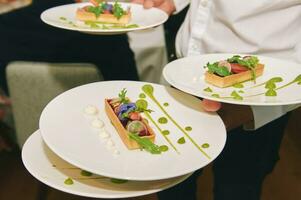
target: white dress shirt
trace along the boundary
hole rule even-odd
[[[180,57],[204,54],[209,53],[235,53],[264,55],[297,62],[301,64],[301,0],[253,0],[249,1],[237,0],[174,0],[175,5],[178,12],[190,3],[190,7],[186,17],[177,35],[176,44],[177,56]],[[270,107],[256,106],[252,106],[254,118],[254,128],[256,129],[280,117],[289,111],[296,108],[296,106],[274,106]]]

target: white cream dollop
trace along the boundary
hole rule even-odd
[[[100,137],[105,139],[110,138],[110,134],[104,129],[102,129],[99,134]]]
[[[115,156],[116,155],[119,155],[120,153],[120,151],[116,149],[115,148],[113,152]]]
[[[107,142],[107,146],[110,147],[114,147],[116,145],[114,143],[110,138]]]
[[[92,121],[92,126],[95,128],[103,128],[104,127],[104,123],[101,119],[97,118]]]
[[[90,115],[96,115],[98,113],[98,109],[94,106],[92,105],[87,106],[84,110],[85,114]]]

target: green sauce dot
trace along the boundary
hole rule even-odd
[[[212,94],[211,96],[216,98],[220,98],[220,95],[218,94]]]
[[[244,88],[244,85],[241,83],[237,83],[232,86],[235,88]]]
[[[136,104],[137,107],[143,109],[147,109],[148,105],[147,101],[143,99],[138,99],[140,100],[137,100],[135,104]]]
[[[64,184],[69,185],[70,185],[74,184],[73,180],[71,178],[67,178],[64,182]]]
[[[206,88],[202,91],[208,92],[212,92],[212,89],[209,87]]]
[[[301,82],[301,74],[297,76],[294,80],[294,82]]]
[[[128,182],[128,180],[120,179],[111,178],[110,180],[112,183],[119,184],[123,184],[127,182]]]
[[[83,170],[81,172],[82,177],[83,176],[91,176],[94,175],[90,172]]]
[[[166,124],[168,122],[167,118],[163,117],[160,117],[158,120],[159,123],[162,124]]]
[[[165,102],[163,105],[166,107],[169,106],[169,103]]]
[[[63,21],[67,20],[65,17],[61,17],[58,19],[63,20],[65,20]]]
[[[184,137],[181,137],[180,140],[179,138],[177,142],[180,144],[184,144],[186,142]]]
[[[211,146],[207,143],[203,143],[205,144],[202,144],[202,148],[209,148]]]
[[[164,135],[169,135],[170,133],[170,131],[168,130],[163,130],[162,133]]]
[[[188,126],[186,127],[185,128],[186,131],[191,131],[192,129],[192,127],[190,126]]]
[[[243,90],[239,90],[238,93],[244,93],[244,91]]]
[[[165,152],[168,151],[169,147],[168,149],[168,146],[164,145],[161,145],[159,148],[161,152]]]
[[[277,92],[275,90],[271,89],[270,89],[264,94],[267,96],[277,96]]]
[[[144,93],[140,93],[139,96],[139,98],[146,98],[146,95]]]
[[[273,82],[267,82],[265,86],[266,89],[275,89],[276,88],[276,84]]]
[[[231,94],[231,97],[232,95],[233,99],[238,100],[243,100],[243,97],[239,95],[236,91],[233,91]]]

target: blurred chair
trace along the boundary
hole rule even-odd
[[[168,62],[167,55],[167,51],[165,43],[164,30],[162,25],[158,27],[142,31],[132,32],[128,33],[129,41],[130,46],[135,55],[135,57],[138,73],[141,81],[151,82],[156,83],[161,83],[162,75],[162,71],[164,67]]]
[[[38,129],[39,118],[42,111],[48,102],[61,93],[74,87],[93,82],[103,80],[102,76],[98,72],[96,66],[89,64],[56,64],[32,62],[27,62],[19,61],[17,62],[13,62],[9,64],[6,71],[7,75],[8,86],[13,107],[13,115],[15,124],[17,141],[20,147],[22,147],[27,138],[36,130]]]

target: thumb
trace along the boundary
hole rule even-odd
[[[153,0],[145,0],[144,3],[144,8],[149,9],[147,8],[151,8],[155,6],[155,4]]]
[[[204,110],[210,112],[214,112],[218,111],[221,107],[221,103],[220,102],[204,99],[203,100],[201,104]]]

